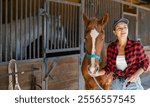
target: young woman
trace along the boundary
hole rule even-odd
[[[107,49],[107,65],[101,71],[94,74],[89,74],[92,76],[98,76],[110,73],[111,72],[115,73],[114,74],[114,79],[112,83],[112,90],[143,90],[140,79],[140,75],[145,71],[147,70],[149,63],[148,57],[146,55],[143,49],[143,48],[142,44],[138,41],[134,41],[128,38],[128,28],[129,20],[125,18],[121,18],[114,20],[113,28],[113,32],[116,37],[117,38],[115,42],[110,43]]]

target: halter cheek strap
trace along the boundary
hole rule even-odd
[[[99,62],[102,62],[101,58],[102,57],[95,54],[87,54],[87,57],[90,58],[95,58],[99,60]]]

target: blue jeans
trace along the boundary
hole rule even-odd
[[[144,90],[143,85],[142,87],[141,82],[140,77],[139,77],[136,82],[133,82],[131,83],[127,86],[126,87],[128,80],[128,78],[123,80],[117,79],[113,80],[111,89],[114,90]]]

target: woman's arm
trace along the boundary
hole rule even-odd
[[[139,68],[131,77],[130,76],[128,82],[135,82],[138,78],[144,71],[143,68]]]
[[[138,70],[130,77],[128,81],[131,82],[135,82],[141,74],[145,72],[148,68],[149,64],[149,60],[145,53],[145,52],[141,43],[139,41],[138,47],[139,45],[138,49],[139,47],[138,51],[139,49],[138,53],[139,55],[138,59],[139,57],[139,64],[140,66]]]
[[[145,52],[141,43],[140,41],[139,43],[139,52],[138,50],[139,58],[139,62],[140,68],[142,68],[145,72],[148,68],[149,64],[149,60]]]

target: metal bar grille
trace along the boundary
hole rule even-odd
[[[2,53],[2,42],[3,44],[2,39],[2,35],[1,37],[2,33],[2,7],[3,9],[2,4],[2,0],[0,0],[0,62],[2,62],[2,56],[3,58]]]
[[[28,23],[27,20],[25,20],[25,27],[24,25],[25,29],[24,42],[24,51],[25,59],[27,59],[27,48],[26,50],[27,44],[27,37],[28,31],[27,33],[28,25],[27,27]],[[27,18],[27,13],[28,15],[27,10],[28,12],[27,4],[27,0],[25,0],[25,19],[28,19]]]
[[[40,15],[40,9],[43,5],[43,0],[0,0],[0,62],[6,62],[13,58],[14,59],[18,60],[22,60],[38,58],[42,57],[41,50],[40,50],[42,46],[41,40],[42,36],[42,19]]]
[[[62,52],[76,51],[80,51],[80,40],[79,20],[81,4],[80,3],[76,3],[64,1],[52,0],[0,0],[0,62],[6,62],[12,59],[21,60],[25,60],[39,58],[43,57],[44,53],[43,52],[49,53]],[[42,14],[47,15],[43,18]],[[55,57],[55,54],[52,55]]]
[[[8,31],[7,26],[7,22],[8,18],[7,14],[8,10],[7,11],[8,4],[8,0],[6,0],[5,7],[5,15],[6,19],[5,20],[5,35],[4,33],[5,37],[5,47],[6,45],[5,52],[5,61],[7,61],[7,49],[8,51],[7,42],[7,29]]]
[[[23,28],[22,24],[23,16],[23,7],[22,9],[23,5],[23,1],[21,0],[20,3],[20,29],[24,29]],[[23,51],[22,46],[24,44],[24,40],[23,42],[20,42],[20,57],[21,61],[23,58],[23,54],[22,56]],[[22,40],[22,35],[23,35],[21,30],[20,31],[20,41]]]
[[[18,0],[16,0],[16,4],[14,5],[16,5],[15,10],[16,14],[15,19],[15,50],[16,56],[15,54],[15,59],[18,60],[18,56],[19,57],[17,53],[18,52],[20,52],[19,47],[19,40],[16,39],[19,39],[18,32]]]
[[[122,5],[119,3],[115,2],[111,0],[85,0],[85,12],[89,17],[89,18],[93,17],[102,18],[102,16],[106,13],[110,14],[109,15],[109,21],[105,29],[105,40],[106,42],[110,42],[114,40],[115,38],[115,37],[112,33],[112,27],[114,18],[121,17],[122,13],[122,9],[121,11]]]
[[[56,1],[52,0],[48,0],[48,6],[47,15],[48,13],[47,22],[47,31],[46,35],[47,41],[47,47],[46,52],[48,53],[63,52],[73,51],[80,49],[79,46],[79,41],[80,37],[79,30],[79,9],[81,5],[77,4],[79,3],[74,3],[62,1],[58,2],[57,0]]]

